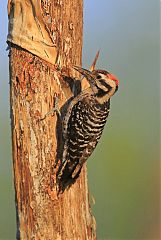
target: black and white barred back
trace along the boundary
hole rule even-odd
[[[96,146],[100,138],[108,116],[110,107],[110,99],[113,94],[117,91],[118,85],[118,81],[115,76],[103,70],[96,70],[92,72],[81,68],[75,67],[75,69],[85,76],[90,83],[90,87],[83,91],[76,97],[72,100],[68,108],[67,113],[64,119],[63,124],[64,150],[63,149],[62,165],[58,173],[58,180],[60,184],[62,189],[71,184],[78,178],[84,163],[89,157],[92,153]]]

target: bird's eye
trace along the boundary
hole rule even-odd
[[[97,75],[97,79],[101,79],[101,76],[99,75]]]

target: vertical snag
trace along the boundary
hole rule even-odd
[[[11,45],[9,65],[10,67],[10,92],[11,114],[12,146],[15,190],[16,196],[17,226],[17,239],[65,239],[96,239],[95,221],[91,213],[89,204],[86,166],[84,166],[79,179],[72,187],[58,198],[56,198],[55,179],[55,173],[53,168],[57,157],[57,152],[62,151],[60,141],[61,131],[60,122],[56,114],[47,117],[41,120],[54,106],[54,93],[60,95],[59,108],[63,107],[66,102],[73,96],[71,89],[71,84],[70,80],[74,73],[69,66],[76,65],[81,65],[82,59],[82,41],[83,19],[83,5],[82,0],[46,1],[27,0],[23,1],[14,0],[9,3],[9,30],[8,41]],[[24,15],[28,8],[31,17]],[[27,22],[21,22],[24,16]],[[16,24],[20,25],[22,31],[18,28]]]

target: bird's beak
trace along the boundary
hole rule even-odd
[[[73,66],[73,68],[84,76],[90,84],[96,82],[94,81],[94,77],[92,73],[93,72],[91,72],[88,70],[77,66]]]

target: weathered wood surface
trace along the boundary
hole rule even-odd
[[[57,155],[57,150],[61,152],[61,145],[59,141],[61,133],[60,125],[57,115],[49,115],[45,119],[41,120],[52,108],[54,103],[54,93],[59,94],[59,107],[63,106],[66,101],[73,95],[68,82],[64,81],[63,75],[69,76],[74,76],[75,72],[71,70],[71,65],[81,65],[82,45],[82,25],[83,20],[82,13],[83,9],[82,0],[47,1],[41,1],[42,13],[46,28],[54,39],[58,53],[56,65],[51,64],[15,45],[11,45],[10,58],[10,84],[11,116],[13,155],[14,178],[16,194],[18,239],[26,240],[29,239],[44,240],[71,239],[78,239],[82,240],[89,239],[96,239],[95,222],[90,212],[86,171],[86,167],[83,168],[81,175],[77,182],[67,191],[66,191],[57,198],[54,186],[55,182],[55,173],[53,168]],[[56,70],[61,67],[61,72]]]

